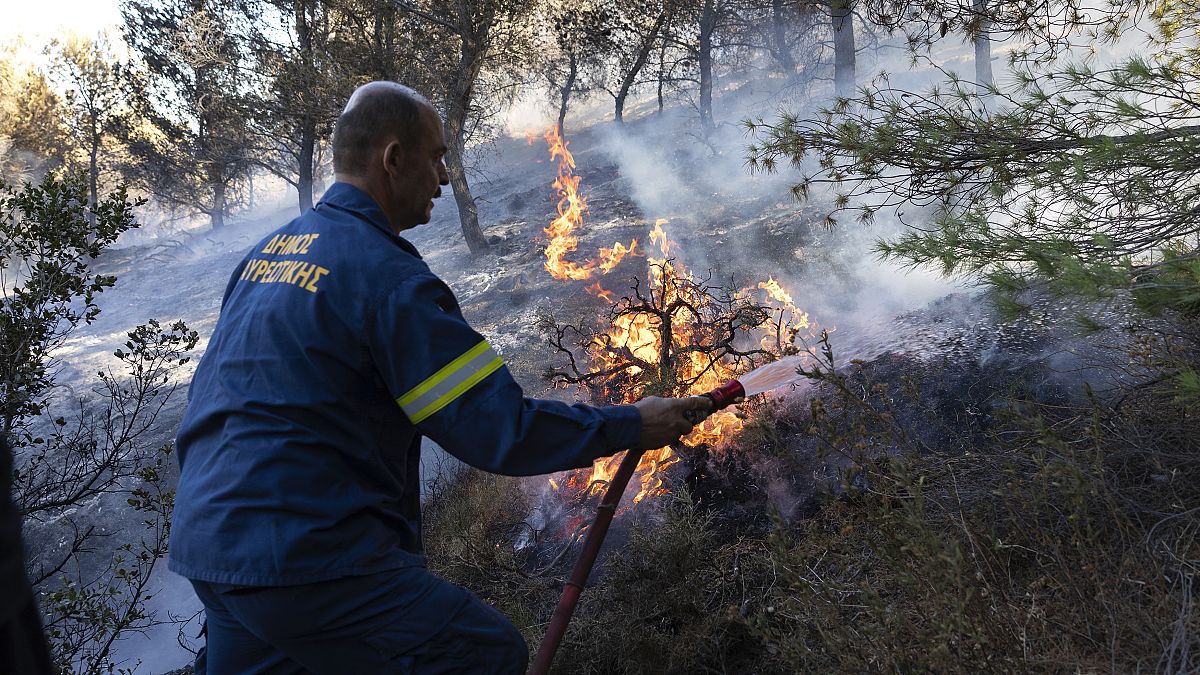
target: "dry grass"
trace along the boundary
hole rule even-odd
[[[945,436],[913,434],[911,402],[929,408],[916,378],[901,378],[900,384],[874,381],[870,363],[812,373],[821,382],[805,416],[786,419],[779,409],[765,408],[736,452],[759,452],[783,467],[797,439],[840,455],[846,479],[819,499],[813,516],[758,535],[724,519],[745,516],[737,509],[706,511],[683,489],[608,545],[556,662],[561,673],[1010,672],[1200,672],[1200,611],[1196,610],[1200,546],[1200,412],[1170,377],[1144,379],[1121,396],[1048,403],[1023,399],[1015,389],[986,427],[943,444]],[[536,649],[572,555],[553,570],[542,570],[512,547],[528,507],[516,481],[469,472],[433,500],[429,512],[429,558],[437,571],[478,591],[511,616]],[[1162,372],[1178,371],[1178,352],[1154,366]]]

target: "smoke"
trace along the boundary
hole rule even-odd
[[[693,112],[678,108],[622,128],[609,124],[599,135],[600,150],[618,169],[623,186],[649,222],[660,217],[668,219],[667,234],[679,243],[677,256],[698,276],[711,272],[716,280],[731,278],[740,285],[751,286],[770,277],[780,281],[819,326],[841,330],[840,339],[859,326],[878,328],[895,315],[918,308],[948,294],[970,290],[963,281],[945,278],[938,270],[905,268],[894,262],[880,260],[873,250],[876,241],[900,235],[907,226],[883,211],[869,226],[847,217],[832,228],[824,226],[824,216],[832,210],[832,194],[816,192],[810,203],[795,202],[788,189],[800,176],[790,167],[773,174],[751,171],[746,160],[747,146],[754,140],[732,121],[749,117],[759,97],[774,98],[766,82],[731,87],[719,101],[725,122],[705,138],[697,134]],[[801,99],[790,102],[796,108],[812,105]],[[921,217],[915,210],[908,217]]]

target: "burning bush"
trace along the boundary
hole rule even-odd
[[[649,283],[635,277],[627,295],[614,300],[600,325],[560,324],[548,316],[540,323],[552,346],[563,356],[564,366],[548,369],[546,376],[559,386],[579,386],[594,404],[628,403],[648,395],[679,396],[706,392],[764,363],[799,352],[794,341],[810,327],[808,317],[773,280],[759,285],[767,292],[767,301],[756,301],[750,290],[713,283],[711,276],[697,280],[669,256],[670,244],[659,220],[651,232],[651,240],[658,243],[663,257],[650,259]],[[713,445],[742,428],[743,420],[735,411],[719,411],[708,418],[682,441],[688,446]],[[634,501],[663,492],[662,470],[679,460],[671,447],[645,453],[641,462],[642,485]],[[617,471],[618,457],[598,461],[591,474],[579,472],[569,480],[574,488],[588,491],[591,485],[603,484]],[[601,297],[616,297],[606,290]]]

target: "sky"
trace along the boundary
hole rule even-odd
[[[52,38],[66,32],[74,32],[89,36],[94,35],[104,29],[114,32],[120,21],[119,0],[0,0],[0,44],[9,44],[21,38],[26,44],[26,51],[37,53]]]

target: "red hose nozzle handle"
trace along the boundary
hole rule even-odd
[[[710,391],[700,395],[709,399],[712,404],[710,410],[706,411],[700,410],[689,410],[684,412],[684,416],[694,425],[702,421],[714,412],[734,404],[742,402],[745,398],[745,390],[742,384],[735,379],[730,381]]]

